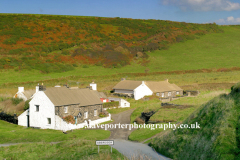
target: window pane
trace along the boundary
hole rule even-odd
[[[48,124],[51,124],[51,118],[47,118],[48,120]]]

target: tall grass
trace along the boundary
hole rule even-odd
[[[239,92],[231,93],[230,95],[223,94],[211,100],[207,103],[203,105],[183,122],[183,124],[193,124],[197,122],[200,124],[200,129],[178,129],[168,134],[158,138],[156,138],[151,142],[151,146],[155,148],[158,152],[167,156],[174,159],[190,159],[226,159],[230,160],[233,159],[237,159],[239,155],[239,134],[238,130],[239,122]]]

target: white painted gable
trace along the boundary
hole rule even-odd
[[[138,86],[138,87],[134,89],[134,99],[137,100],[138,100],[144,97],[145,96],[149,96],[153,94],[153,93],[144,82],[143,80],[142,83],[142,84]]]
[[[54,129],[55,127],[55,107],[53,104],[43,91],[38,91],[30,102],[29,112],[30,118],[29,116],[30,123],[30,127],[39,127],[44,129],[48,128],[50,129]],[[52,119],[51,120],[51,124],[48,124],[48,118]],[[39,107],[39,111],[35,110],[37,109],[37,104]]]

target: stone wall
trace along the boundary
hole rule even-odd
[[[77,118],[77,124],[83,123],[86,120],[94,120],[99,119],[99,113],[102,112],[102,104],[96,104],[98,105],[87,106],[71,105],[65,106],[61,106],[55,107],[55,111],[56,115],[60,116],[61,117],[65,117],[69,115],[73,115],[72,116]],[[84,117],[84,113],[87,112],[88,112],[88,117],[86,118]],[[97,116],[94,116],[94,112],[95,108],[97,111]],[[67,112],[65,114],[65,107],[67,108]]]

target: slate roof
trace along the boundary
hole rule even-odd
[[[54,105],[55,106],[61,106],[74,104],[78,104],[81,106],[85,106],[98,104],[102,104],[102,102],[98,97],[94,91],[87,88],[79,89],[71,89],[64,87],[54,87],[52,88],[47,88],[44,92]]]
[[[174,84],[170,84],[169,82],[165,81],[144,81],[144,82],[154,93],[157,92],[173,91],[177,91],[184,90],[182,89],[176,85]],[[114,89],[118,89],[133,90],[142,84],[142,81],[122,80],[124,81],[121,81],[116,85],[112,88]]]
[[[100,92],[93,90],[93,93],[94,91],[96,95],[100,98],[106,98],[107,100],[107,96],[102,92]]]
[[[182,89],[176,85],[174,84],[170,84],[169,82],[165,81],[153,82],[155,81],[146,81],[146,85],[152,90],[152,92],[156,93],[157,92],[175,91],[177,91],[184,90]]]
[[[138,86],[142,84],[142,81],[136,81],[128,80],[124,80],[122,81],[121,81],[116,85],[112,88],[115,89],[120,89],[133,90],[138,87]]]
[[[23,92],[22,93],[27,97],[25,98],[29,99],[35,94],[36,90],[27,90]]]

